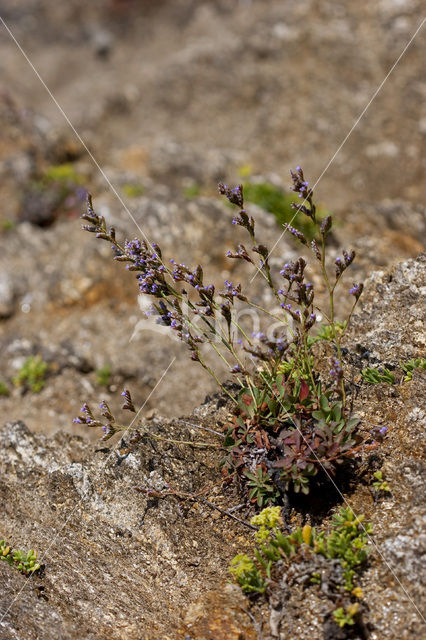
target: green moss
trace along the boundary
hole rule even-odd
[[[196,184],[194,184],[184,187],[183,192],[184,197],[187,199],[192,199],[199,196],[201,191],[200,186]]]
[[[9,391],[7,386],[4,381],[0,380],[0,396],[7,396],[9,395]]]
[[[107,364],[101,368],[96,371],[97,377],[97,383],[98,385],[108,387],[110,383],[111,379],[111,366]]]
[[[143,195],[144,191],[144,187],[141,185],[137,183],[127,183],[122,186],[122,190],[126,196],[133,198],[136,197]]]
[[[84,178],[76,172],[72,164],[70,163],[64,163],[66,164],[55,165],[51,166],[45,173],[43,178],[46,183],[50,183],[55,182],[64,184],[73,183],[77,185],[84,183]]]
[[[4,231],[9,231],[15,228],[15,222],[9,219],[3,219],[1,223],[1,229]]]
[[[25,362],[14,378],[13,381],[16,386],[28,386],[34,393],[38,393],[45,387],[45,375],[48,368],[48,364],[42,360],[41,356],[37,355],[38,356],[30,356]]]

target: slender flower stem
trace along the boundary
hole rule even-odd
[[[208,447],[218,449],[222,448],[222,446],[213,443],[205,442],[197,442],[181,440],[173,439],[160,436],[151,432],[145,430],[142,434],[141,432],[142,437],[148,437],[158,441],[161,441],[173,444],[193,446],[193,447],[204,448]]]
[[[200,353],[198,349],[197,353],[198,359],[201,365],[215,380],[220,388],[221,388],[232,401],[232,402],[238,406],[238,402],[234,397],[226,388],[220,381],[216,375],[213,371],[205,362],[202,358]]]
[[[321,268],[328,291],[329,295],[330,317],[330,324],[333,340],[336,346],[338,359],[340,363],[342,362],[341,343],[341,338],[338,337],[336,330],[334,311],[334,291],[338,278],[336,279],[336,283],[331,287],[325,264],[325,236],[321,235]],[[343,377],[340,381],[340,388],[343,407],[346,405],[346,395]]]

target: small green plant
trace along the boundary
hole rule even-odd
[[[260,572],[255,565],[254,561],[244,554],[238,554],[232,559],[229,571],[234,577],[237,582],[245,593],[263,593],[266,589],[267,583],[262,577]]]
[[[9,390],[5,382],[1,380],[0,381],[0,396],[8,396],[9,394]]]
[[[97,378],[96,381],[98,385],[102,386],[107,387],[110,385],[111,381],[111,367],[108,363],[101,368],[96,371]]]
[[[426,358],[417,358],[409,360],[405,363],[401,363],[401,367],[405,375],[403,379],[404,383],[412,380],[413,373],[416,368],[419,368],[426,371]]]
[[[15,224],[13,220],[7,218],[1,221],[1,229],[5,232],[9,231],[15,228]]]
[[[200,186],[196,184],[192,184],[185,187],[184,186],[183,193],[185,198],[189,200],[199,196],[201,192]]]
[[[144,194],[144,187],[141,185],[137,183],[127,183],[122,186],[122,189],[125,195],[132,198],[138,197]]]
[[[340,560],[343,570],[344,586],[347,591],[352,591],[354,588],[353,580],[357,570],[366,562],[368,554],[368,547],[367,545],[369,536],[372,532],[372,526],[368,523],[362,524],[364,519],[364,515],[356,516],[350,508],[341,508],[338,514],[333,516],[331,533],[327,536],[323,533],[319,534],[314,541],[314,551],[329,559],[336,558]]]
[[[0,540],[0,559],[6,561],[9,565],[14,567],[18,570],[27,575],[33,573],[39,569],[41,565],[37,560],[37,552],[31,549],[27,552],[20,550],[12,550],[5,540]]]
[[[33,393],[38,393],[45,387],[45,375],[48,368],[48,364],[42,360],[41,355],[29,356],[13,380],[13,381],[16,386],[28,386]]]
[[[322,324],[318,332],[314,336],[310,336],[309,339],[310,340],[309,344],[313,344],[320,341],[325,341],[332,342],[334,339],[332,328],[328,325]],[[344,334],[346,327],[347,322],[335,322],[335,329],[336,333]]]
[[[74,184],[76,185],[84,183],[84,178],[77,173],[71,163],[63,163],[65,164],[55,165],[51,166],[44,174],[44,181],[49,184],[52,183],[60,183],[64,185]]]
[[[373,481],[373,486],[377,493],[383,492],[385,493],[389,493],[392,491],[391,490],[388,483],[384,480],[382,471],[381,470],[374,472],[373,476],[375,479],[374,483]]]
[[[360,373],[364,381],[370,384],[386,383],[390,385],[395,384],[395,374],[386,368],[366,368]],[[408,382],[412,380],[414,370],[418,368],[426,371],[426,358],[416,358],[400,364],[402,370],[404,375],[402,381],[404,382]]]
[[[348,605],[345,608],[341,607],[337,609],[333,612],[333,616],[334,620],[339,627],[342,628],[346,626],[354,626],[355,622],[354,616],[358,613],[359,609],[359,603],[355,602]]]
[[[395,384],[395,376],[389,369],[385,368],[378,369],[374,368],[365,368],[361,373],[363,380],[369,384],[373,384],[386,383],[391,385]]]
[[[294,559],[302,550],[305,554],[319,554],[328,560],[339,559],[342,569],[342,588],[359,598],[362,594],[361,590],[354,585],[354,579],[356,574],[366,562],[368,555],[368,539],[373,527],[368,523],[363,524],[364,515],[356,516],[350,508],[341,508],[338,513],[333,516],[330,533],[319,532],[309,525],[299,527],[289,535],[284,535],[279,526],[282,522],[279,507],[266,507],[259,515],[252,517],[251,524],[259,527],[256,536],[257,546],[254,551],[258,571],[260,576],[267,586],[271,578],[271,573],[276,563],[284,558]],[[321,575],[315,572],[313,563],[312,580],[313,584],[321,582]],[[244,591],[251,591],[245,585],[242,573],[238,582]],[[257,577],[258,583],[261,578]]]
[[[85,176],[79,174],[71,163],[50,166],[43,173],[39,173],[34,179],[28,182],[22,194],[21,210],[18,216],[42,227],[49,226],[61,215],[75,215],[79,209],[81,201],[85,196],[85,192],[82,186],[86,180]]]
[[[254,502],[260,507],[267,505],[271,502],[275,502],[279,495],[279,491],[274,486],[267,472],[262,469],[262,467],[258,467],[255,473],[245,472],[244,475],[248,479],[249,495],[249,499]]]
[[[260,506],[280,501],[282,493],[291,490],[308,494],[317,474],[330,478],[344,461],[356,455],[362,447],[377,446],[370,434],[362,437],[357,429],[359,420],[353,416],[346,395],[342,342],[351,318],[363,290],[362,282],[346,290],[352,298],[351,310],[343,320],[336,318],[336,291],[355,258],[355,252],[343,250],[341,255],[333,256],[333,266],[326,255],[333,222],[331,216],[321,218],[301,166],[291,173],[293,200],[288,206],[289,220],[296,213],[312,231],[307,234],[285,223],[285,230],[309,250],[321,276],[328,299],[324,309],[320,309],[325,324],[315,337],[316,311],[314,284],[307,279],[308,263],[304,257],[283,264],[280,271],[269,262],[270,250],[258,240],[254,220],[245,209],[245,199],[269,198],[269,206],[283,198],[283,193],[271,186],[253,185],[232,187],[219,183],[219,191],[237,210],[230,221],[248,236],[248,248],[240,242],[225,254],[228,259],[247,262],[263,282],[275,304],[272,310],[260,306],[240,284],[225,280],[220,290],[206,282],[202,265],[191,268],[174,260],[164,260],[160,246],[137,238],[120,242],[113,228],[108,228],[105,219],[94,211],[89,195],[84,229],[111,244],[115,261],[126,263],[127,270],[135,273],[140,291],[154,299],[150,314],[156,316],[157,323],[167,326],[188,348],[191,359],[204,368],[214,379],[233,406],[233,417],[225,426],[222,466],[223,476],[234,479],[250,499]],[[106,409],[98,421],[85,410],[75,421],[80,424],[102,427],[107,438],[123,428]],[[328,340],[334,352],[328,373],[320,373],[312,347],[319,340]],[[245,310],[261,315],[265,332],[249,333],[239,313]],[[232,390],[219,379],[212,362],[215,356],[225,363],[235,380]],[[208,349],[213,357],[206,360],[205,353]]]

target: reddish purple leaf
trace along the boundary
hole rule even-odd
[[[306,381],[302,380],[301,382],[300,395],[299,400],[300,398],[300,402],[302,402],[308,397],[309,393],[309,389],[308,385]]]

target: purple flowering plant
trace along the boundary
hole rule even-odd
[[[316,229],[315,238],[309,241],[303,232],[288,224],[283,227],[310,250],[319,267],[328,296],[328,308],[319,310],[326,321],[320,331],[316,327],[318,311],[313,284],[306,277],[308,263],[303,257],[284,263],[278,275],[271,268],[268,248],[257,239],[254,219],[245,210],[243,187],[219,184],[219,192],[238,209],[231,223],[246,230],[251,246],[241,244],[226,253],[228,258],[249,263],[271,291],[278,311],[272,311],[257,304],[240,285],[226,280],[222,289],[206,283],[202,266],[190,267],[172,260],[165,262],[159,246],[138,238],[120,243],[113,228],[108,228],[105,219],[94,211],[90,195],[87,201],[87,211],[82,217],[87,223],[82,228],[111,244],[116,261],[126,263],[127,270],[135,272],[139,290],[153,298],[152,312],[157,316],[157,322],[168,327],[188,348],[191,359],[204,368],[215,380],[230,404],[232,417],[224,432],[222,470],[225,479],[236,479],[251,501],[261,506],[279,501],[282,495],[290,489],[307,494],[312,483],[335,474],[338,465],[355,455],[368,440],[357,433],[359,419],[351,414],[347,399],[341,341],[363,289],[362,283],[354,284],[348,293],[353,297],[352,307],[344,322],[338,322],[335,311],[336,291],[343,275],[355,258],[355,251],[343,251],[331,269],[326,256],[326,243],[332,227],[332,216],[318,219],[312,192],[301,168],[291,172],[292,190],[300,196],[301,202],[293,203],[295,214],[306,216]],[[117,422],[107,404],[102,402],[100,419],[96,419],[86,403],[75,422],[104,429],[104,440],[127,428]],[[239,321],[237,310],[242,305],[254,309],[274,324],[273,332],[249,334]],[[320,340],[328,340],[334,352],[326,375],[318,369],[314,354],[315,344]],[[224,384],[204,354],[205,346],[227,366],[235,384]],[[123,408],[136,413],[129,391],[125,388]]]

